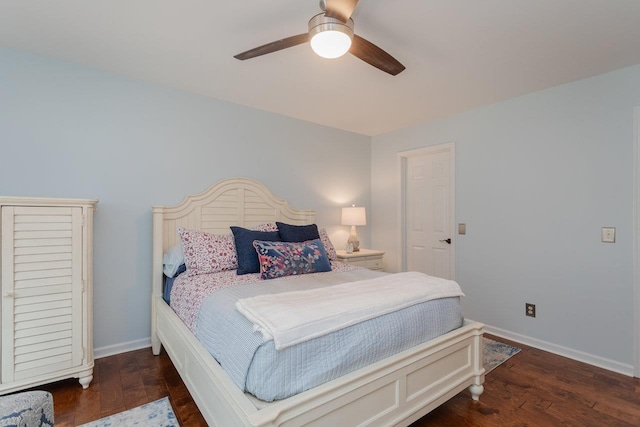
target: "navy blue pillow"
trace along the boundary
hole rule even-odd
[[[267,232],[251,230],[240,227],[230,227],[234,237],[238,262],[237,274],[240,275],[260,272],[260,266],[256,250],[253,245],[254,240],[269,241],[280,241],[280,236],[278,231]]]
[[[163,297],[167,304],[170,304],[170,294],[172,289],[173,283],[178,276],[182,273],[186,271],[186,266],[183,262],[178,268],[176,272],[173,277],[169,277],[165,276],[165,284],[163,293]]]
[[[276,222],[280,236],[283,242],[303,242],[318,239],[320,238],[317,225],[315,224],[297,226],[279,222]]]

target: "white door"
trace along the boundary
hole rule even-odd
[[[454,277],[453,246],[454,242],[453,225],[453,148],[451,144],[426,150],[404,153],[404,172],[404,239],[405,269],[409,271],[419,271],[434,276],[450,279]]]

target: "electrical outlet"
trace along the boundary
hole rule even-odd
[[[615,243],[615,227],[602,227],[601,230],[601,241],[605,243]]]
[[[535,304],[527,303],[525,305],[526,310],[525,315],[531,317],[536,317],[536,308]]]

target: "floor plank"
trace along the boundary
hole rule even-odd
[[[484,392],[477,403],[472,400],[468,391],[462,392],[415,423],[410,427],[441,426],[451,427],[538,426],[640,426],[640,380],[629,377],[496,337],[487,337],[519,347],[523,350],[487,375]],[[77,380],[67,380],[40,387],[53,393],[56,426],[75,426],[168,396],[181,426],[192,427],[207,425],[167,354],[163,351],[160,356],[153,356],[149,348],[97,360],[93,381],[89,389],[83,391]]]

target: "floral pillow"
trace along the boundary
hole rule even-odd
[[[265,241],[255,240],[253,244],[257,252],[260,265],[261,279],[272,279],[285,276],[305,274],[310,273],[331,271],[331,265],[326,253],[325,249],[319,238],[311,241],[301,242],[283,242]]]
[[[222,235],[215,235],[201,231],[182,228],[178,228],[178,233],[181,239],[188,276],[211,273],[227,270],[238,269],[238,264],[235,246],[234,239],[232,234]]]
[[[325,229],[321,228],[319,232],[320,239],[324,246],[327,255],[330,261],[337,261],[337,254],[335,249]]]
[[[253,228],[251,230],[268,232],[278,231],[278,228],[275,222],[265,222],[267,223],[262,223]]]

